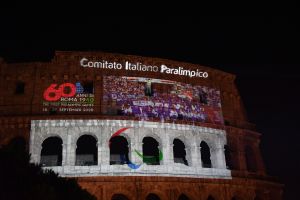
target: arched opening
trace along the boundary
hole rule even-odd
[[[227,169],[233,169],[232,158],[231,154],[231,150],[229,146],[228,145],[224,145],[225,153],[225,157]]]
[[[159,157],[160,152],[159,151],[159,144],[154,138],[150,137],[144,137],[142,143],[143,141],[143,162],[149,165],[158,165],[160,164]]]
[[[201,153],[202,167],[207,168],[211,168],[212,166],[210,156],[211,158],[210,149],[206,142],[202,141],[200,144],[201,149]]]
[[[249,172],[256,172],[257,170],[256,162],[255,157],[255,155],[251,147],[250,146],[246,146],[245,151],[245,157],[246,161],[247,169]]]
[[[121,194],[114,194],[111,199],[112,200],[129,200],[125,195]]]
[[[209,195],[207,199],[208,200],[215,200],[215,198],[210,195]]]
[[[115,136],[117,137],[112,137],[109,144],[110,146],[110,165],[116,165],[125,164],[129,163],[129,157],[128,152],[129,154],[128,142],[125,137],[121,136]]]
[[[174,162],[176,163],[180,163],[184,164],[188,166],[188,161],[186,159],[186,154],[185,145],[181,140],[176,138],[176,139],[173,140],[173,148]]]
[[[261,196],[256,195],[254,199],[255,200],[262,200],[264,198],[259,197]]]
[[[93,136],[89,135],[83,135],[77,140],[76,157],[76,165],[81,166],[97,165],[97,141]]]
[[[43,141],[42,146],[41,154],[40,163],[42,166],[61,166],[62,164],[62,139],[58,137],[49,137]]]
[[[179,200],[190,200],[190,198],[188,198],[185,194],[181,194],[178,199]]]
[[[156,194],[152,193],[151,193],[147,195],[146,200],[160,200],[160,199]]]

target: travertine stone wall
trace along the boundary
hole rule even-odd
[[[50,167],[59,173],[63,176],[85,176],[118,175],[135,176],[139,175],[148,176],[172,176],[195,177],[222,178],[231,178],[231,173],[226,167],[224,152],[224,146],[226,143],[226,133],[224,130],[188,125],[151,122],[139,121],[117,120],[31,120],[30,146],[31,162],[40,163],[40,157],[43,141],[52,136],[56,136],[61,138],[63,142],[62,161],[62,166]],[[153,137],[159,144],[159,148],[163,153],[163,158],[159,165],[150,165],[144,164],[139,168],[135,170],[130,168],[126,165],[110,165],[109,141],[112,135],[118,130],[125,127],[129,128],[122,133],[129,143],[130,156],[132,162],[141,164],[142,160],[136,156],[133,149],[136,149],[142,153],[142,141],[144,137]],[[90,135],[96,138],[98,151],[98,165],[92,166],[75,166],[76,154],[76,142],[81,135]],[[173,140],[177,138],[184,142],[186,148],[187,158],[189,166],[179,163],[174,163],[173,150]],[[203,168],[201,162],[201,153],[200,145],[201,141],[205,141],[210,148],[212,168]]]

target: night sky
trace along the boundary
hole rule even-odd
[[[261,147],[268,174],[277,176],[286,186],[284,195],[286,199],[294,199],[297,195],[300,183],[296,181],[300,174],[300,146],[299,125],[300,101],[299,88],[300,84],[299,61],[300,34],[299,29],[299,22],[294,17],[282,16],[271,17],[245,16],[218,16],[158,16],[154,17],[132,16],[104,16],[88,14],[70,14],[56,13],[52,14],[40,12],[28,13],[8,10],[0,13],[0,56],[9,62],[38,61],[48,61],[52,59],[55,50],[62,50],[99,51],[165,58],[204,65],[232,73],[237,75],[237,84],[246,108],[249,120],[257,125],[257,130],[262,133]]]

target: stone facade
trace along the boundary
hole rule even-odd
[[[226,143],[226,138],[225,131],[216,129],[187,125],[150,122],[143,122],[120,120],[33,120],[31,124],[30,145],[30,150],[32,162],[39,163],[40,159],[42,143],[45,139],[54,136],[58,136],[63,140],[62,167],[50,167],[63,176],[69,176],[73,177],[82,176],[118,176],[122,175],[127,176],[168,176],[191,177],[214,178],[231,178],[231,173],[226,167],[224,151],[224,146]],[[130,143],[129,149],[137,149],[142,153],[142,141],[144,137],[152,137],[159,141],[159,147],[163,154],[163,158],[160,165],[143,165],[138,169],[132,169],[125,165],[110,165],[109,158],[109,140],[113,133],[124,127],[131,127],[122,133]],[[76,142],[81,135],[91,135],[95,137],[97,141],[98,155],[98,166],[75,166],[75,154]],[[173,150],[173,140],[178,137],[184,142],[186,147],[189,166],[179,163],[174,163]],[[201,162],[200,145],[201,141],[205,141],[210,146],[211,156],[212,168],[203,168]],[[135,152],[131,150],[129,156],[133,162],[141,162],[136,157]]]
[[[76,177],[80,185],[92,193],[99,199],[110,200],[114,194],[122,194],[131,200],[146,199],[147,194],[154,193],[162,199],[171,200],[178,199],[181,194],[185,194],[190,200],[207,199],[210,195],[215,199],[257,199],[280,200],[283,187],[274,177],[269,177],[266,173],[259,147],[260,141],[260,134],[255,129],[255,125],[248,122],[240,95],[234,83],[235,76],[231,74],[203,66],[164,59],[96,52],[56,52],[54,58],[48,62],[16,63],[7,63],[0,58],[0,126],[0,145],[5,144],[15,137],[23,137],[28,143],[28,149],[32,154],[32,162],[40,162],[41,143],[51,135],[59,136],[63,142],[63,151],[62,166],[52,167],[63,176]],[[192,123],[188,121],[167,121],[163,123],[156,121],[143,122],[133,118],[122,116],[113,116],[103,115],[102,88],[103,83],[102,76],[111,74],[119,76],[131,76],[164,79],[216,88],[221,91],[222,109],[225,125],[220,125],[204,123]],[[93,81],[95,89],[95,96],[94,111],[90,113],[60,113],[53,115],[42,111],[42,101],[43,91],[52,83],[75,82],[79,80],[84,81]],[[144,165],[138,170],[131,170],[125,165],[109,165],[107,142],[109,137],[119,128],[126,126],[132,127],[124,132],[131,149],[135,148],[141,150],[141,139],[148,134],[156,138],[164,155],[161,165],[151,166]],[[198,69],[207,71],[210,76],[206,79],[155,73],[147,73],[139,71],[103,70],[79,67],[79,61],[82,57],[118,61],[128,61],[154,65],[166,64],[172,66],[180,66],[190,69]],[[79,136],[84,134],[90,134],[97,138],[98,162],[96,166],[74,166],[76,142]],[[185,143],[190,166],[173,162],[172,142],[173,138],[179,138]],[[206,141],[211,150],[212,168],[202,168],[199,145],[201,141]],[[230,171],[226,168],[224,152],[224,144],[229,149],[230,163]],[[25,84],[24,92],[16,95],[16,85],[20,82]],[[139,161],[131,152],[130,156],[134,163]],[[247,154],[247,149],[251,149],[251,160]],[[249,160],[255,167],[254,172],[249,165]]]

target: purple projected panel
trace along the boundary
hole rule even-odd
[[[223,118],[221,108],[220,91],[215,89],[203,86],[195,86],[188,84],[168,80],[148,78],[138,77],[112,76],[104,76],[103,79],[103,113],[106,114],[122,115],[127,116],[134,116],[144,120],[159,119],[162,121],[167,120],[186,120],[217,124],[223,124]]]

